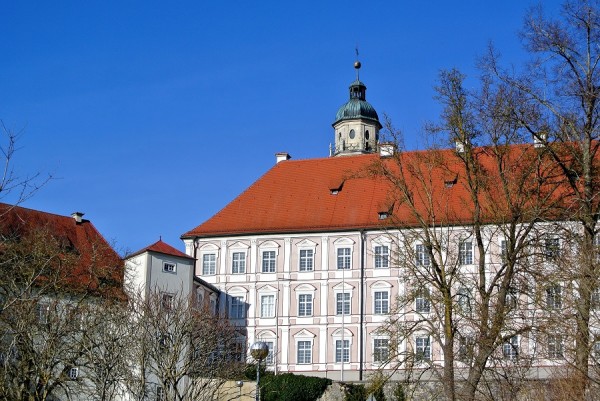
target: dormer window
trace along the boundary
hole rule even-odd
[[[330,193],[333,195],[337,195],[341,190],[343,186],[344,182],[344,180],[340,178],[341,179],[335,179],[331,181],[329,185]]]
[[[389,217],[389,213],[387,212],[379,212],[379,220],[384,220],[388,218]]]

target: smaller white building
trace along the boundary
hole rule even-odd
[[[217,288],[194,275],[195,259],[161,240],[128,256],[125,261],[127,274],[125,281],[128,290],[139,294],[145,298],[152,292],[160,292],[163,297],[163,302],[167,303],[177,295],[179,298],[193,300],[199,305],[208,305],[213,313],[218,307],[219,292]]]

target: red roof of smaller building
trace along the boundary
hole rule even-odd
[[[188,259],[195,260],[194,258],[182,252],[170,245],[164,242],[160,238],[160,240],[151,245],[148,246],[140,250],[129,255],[128,257],[136,256],[145,252],[153,252],[160,253],[166,255],[174,256]]]
[[[61,264],[61,275],[66,285],[65,290],[80,292],[87,292],[110,297],[124,298],[123,287],[124,265],[120,257],[89,220],[81,219],[79,223],[74,217],[58,215],[8,204],[0,203],[0,233],[3,241],[19,241],[37,232],[43,233],[55,239],[60,245],[63,258],[70,263]]]

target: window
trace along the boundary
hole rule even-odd
[[[459,244],[459,252],[458,259],[460,265],[469,265],[473,263],[473,255],[472,242],[470,241],[460,241]]]
[[[547,308],[551,310],[562,309],[562,289],[560,285],[556,284],[546,288],[546,300]]]
[[[79,371],[77,367],[73,367],[69,369],[68,375],[69,379],[74,380],[76,380],[78,377]]]
[[[344,293],[337,293],[336,296],[336,314],[339,315],[349,315],[351,311],[350,302],[350,293],[346,292],[342,292]]]
[[[165,396],[163,387],[159,386],[157,386],[156,389],[156,401],[163,401],[165,400]]]
[[[431,353],[430,336],[422,336],[420,337],[416,337],[415,342],[415,356],[417,361],[429,361],[431,358]]]
[[[273,295],[262,295],[261,298],[261,315],[259,315],[263,318],[273,318],[275,315],[275,296]]]
[[[245,253],[243,252],[234,252],[232,255],[232,273],[235,274],[241,274],[245,273],[245,264],[246,262],[245,257]]]
[[[337,269],[350,269],[351,267],[351,248],[338,248],[337,251]]]
[[[506,240],[502,240],[501,242],[500,240],[500,255],[502,263],[506,263],[507,261],[507,242]]]
[[[550,237],[545,239],[544,248],[544,255],[547,261],[551,261],[556,259],[559,255],[560,247],[559,238]]]
[[[163,272],[174,273],[176,272],[176,266],[174,263],[164,262],[163,265]]]
[[[161,306],[163,310],[167,311],[171,311],[173,307],[174,296],[175,295],[166,293],[162,293],[161,298]]]
[[[265,359],[265,363],[268,365],[273,365],[274,363],[274,342],[272,341],[264,341],[268,348],[268,354],[266,358]]]
[[[463,314],[470,315],[471,313],[471,295],[468,289],[464,287],[460,287],[457,293],[457,304],[459,309]]]
[[[212,275],[216,274],[216,254],[204,254],[202,258],[202,274],[205,275]]]
[[[230,355],[231,360],[235,362],[245,362],[246,350],[246,345],[245,341],[241,340],[236,340],[233,344],[233,348]]]
[[[297,341],[297,364],[310,364],[312,361],[312,346],[311,341]]]
[[[595,288],[597,289],[593,289],[591,293],[591,306],[593,309],[597,309],[600,308],[600,288]]]
[[[548,350],[548,358],[553,359],[562,359],[564,356],[564,344],[562,336],[556,335],[548,335],[548,342],[547,346]]]
[[[336,340],[335,343],[335,363],[349,362],[350,348],[350,344],[349,340]]]
[[[426,288],[422,288],[417,291],[415,298],[415,309],[417,313],[429,313],[431,308],[430,297],[429,290]]]
[[[512,310],[517,309],[518,305],[518,300],[519,296],[517,290],[513,287],[509,287],[507,292],[506,295],[506,299],[505,304],[507,308]]]
[[[373,350],[373,361],[379,363],[388,361],[389,356],[389,339],[374,339]]]
[[[420,244],[416,245],[415,253],[416,257],[416,262],[418,266],[429,266],[430,264],[430,256],[427,250],[424,245]]]
[[[276,270],[276,255],[275,251],[263,251],[262,254],[262,272],[265,273],[274,273]]]
[[[459,342],[457,355],[457,359],[462,362],[467,363],[471,361],[473,354],[474,341],[473,337],[460,335],[458,338]]]
[[[600,358],[600,341],[595,341],[593,345],[593,352],[596,359]]]
[[[314,251],[311,249],[301,249],[300,252],[299,267],[299,271],[302,272],[313,271],[314,267]]]
[[[388,268],[389,266],[389,247],[387,246],[375,246],[375,268]]]
[[[385,314],[389,313],[389,295],[388,291],[375,291],[374,294],[374,314]]]
[[[507,340],[503,343],[503,347],[502,347],[504,359],[515,359],[518,357],[519,347],[518,342],[518,338],[517,336],[513,336]]]
[[[48,303],[41,302],[36,305],[36,314],[38,323],[42,324],[46,324],[48,323],[49,311],[50,307]]]
[[[245,318],[245,305],[244,298],[242,297],[235,297],[235,296],[231,298],[230,318],[235,319],[241,319]]]
[[[298,300],[298,316],[303,317],[312,316],[312,310],[313,302],[312,295],[310,294],[300,294]]]

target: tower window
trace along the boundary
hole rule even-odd
[[[355,137],[355,131],[352,129],[351,128],[349,135],[350,139],[354,139]]]
[[[365,132],[365,139],[368,140],[369,140],[369,132],[367,129]]]

